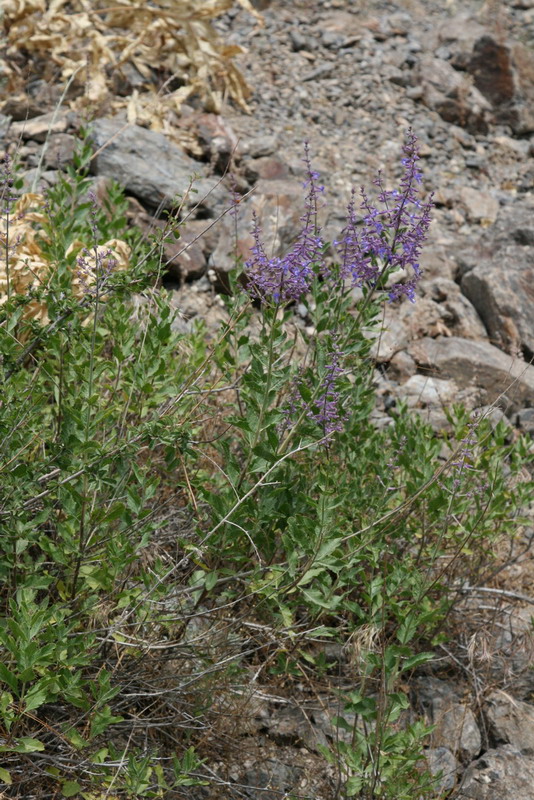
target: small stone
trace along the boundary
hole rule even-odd
[[[415,86],[411,86],[406,89],[406,96],[413,100],[420,100],[423,96],[424,91],[422,85],[417,85]]]
[[[529,434],[534,437],[534,408],[527,408],[522,410],[517,414],[516,419],[516,424],[522,432]]]
[[[37,117],[42,116],[43,109],[42,104],[33,98],[23,94],[18,94],[10,97],[6,100],[1,109],[3,114],[10,117],[16,121],[25,121]]]
[[[253,158],[258,158],[272,155],[278,150],[278,138],[274,135],[266,134],[266,135],[252,139],[248,143],[245,148],[245,152]]]
[[[455,787],[458,764],[456,759],[452,752],[446,747],[438,747],[424,751],[430,773],[435,777],[441,772],[441,776],[435,787],[436,791],[440,793],[449,791]]]
[[[391,378],[400,382],[404,382],[417,372],[417,366],[413,358],[405,351],[401,350],[393,355],[388,366],[388,374]]]
[[[254,182],[259,179],[272,180],[279,180],[289,177],[289,168],[287,164],[276,156],[258,158],[248,162],[245,168],[246,172],[246,176],[249,181]]]
[[[399,392],[402,397],[405,398],[408,406],[412,407],[420,405],[427,406],[433,405],[436,406],[450,405],[454,400],[458,393],[458,387],[454,381],[442,380],[425,375],[416,374],[409,378],[407,382],[403,384]]]
[[[487,191],[481,191],[465,186],[460,191],[460,201],[467,213],[469,219],[474,222],[492,224],[495,222],[499,211],[499,205],[498,200]]]
[[[56,116],[54,112],[38,116],[34,118],[12,123],[10,130],[10,135],[17,138],[20,136],[23,140],[32,140],[43,143],[50,134],[62,133],[66,132],[68,125],[68,121],[66,115],[60,114]]]
[[[289,30],[289,36],[291,43],[293,51],[297,52],[309,49],[309,39],[296,29]]]
[[[44,158],[44,162],[49,168],[56,169],[66,164],[72,163],[76,145],[76,138],[70,134],[62,133],[58,133],[49,137]]]
[[[344,41],[344,37],[338,33],[334,31],[329,31],[327,30],[322,33],[321,39],[323,46],[329,49],[339,49],[343,45]]]

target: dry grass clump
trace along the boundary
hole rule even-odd
[[[47,82],[69,84],[69,100],[71,108],[96,111],[126,109],[128,120],[161,131],[169,115],[180,110],[180,105],[194,93],[199,96],[206,110],[219,112],[224,98],[231,98],[246,110],[249,88],[232,59],[244,51],[239,46],[225,44],[210,22],[234,6],[234,0],[155,0],[149,4],[132,0],[118,0],[110,4],[102,0],[4,0],[0,18],[3,24],[5,39],[0,55],[0,75],[5,83],[6,96],[11,97],[23,91],[26,80],[38,78]],[[239,4],[261,22],[261,18],[247,0],[238,0]]]
[[[58,265],[47,253],[44,244],[48,237],[44,229],[46,225],[46,202],[44,196],[36,193],[25,193],[17,200],[9,215],[0,220],[0,306],[6,302],[10,294],[23,295],[33,286],[47,287]],[[65,252],[65,259],[74,254],[80,254],[82,267],[75,267],[72,272],[72,288],[75,296],[80,299],[95,281],[95,274],[108,263],[112,265],[114,271],[128,268],[131,247],[123,240],[113,239],[97,246],[92,242],[75,239]],[[46,305],[43,301],[31,300],[25,305],[24,316],[37,319],[45,325],[49,321]]]

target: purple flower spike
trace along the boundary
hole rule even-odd
[[[364,215],[360,221],[356,212],[354,190],[348,208],[347,223],[340,240],[336,244],[340,257],[342,278],[351,281],[353,286],[376,288],[382,279],[403,271],[407,276],[406,282],[393,284],[388,290],[390,301],[396,300],[404,295],[414,303],[416,287],[422,274],[419,259],[420,252],[427,235],[433,203],[432,196],[423,205],[418,197],[418,186],[422,179],[417,164],[419,157],[416,135],[409,129],[402,161],[404,172],[399,189],[385,190],[380,172],[374,182],[379,189],[378,200],[381,207],[374,206],[362,186],[360,193],[361,198],[360,207]]]
[[[343,430],[343,425],[347,417],[340,409],[341,397],[338,385],[338,378],[345,372],[341,364],[344,354],[335,341],[328,355],[317,396],[311,403],[304,402],[299,391],[299,386],[304,381],[302,377],[295,379],[293,389],[288,401],[285,411],[286,420],[284,428],[289,430],[294,424],[294,420],[304,412],[307,418],[314,421],[322,430],[324,441],[328,442],[335,432]]]
[[[320,257],[323,243],[317,223],[318,195],[325,190],[318,182],[319,174],[311,169],[308,146],[306,143],[304,160],[307,170],[305,211],[301,219],[303,226],[293,246],[284,256],[269,258],[266,254],[257,217],[254,215],[252,258],[245,262],[245,272],[249,280],[248,289],[251,295],[265,302],[284,303],[300,299],[309,289],[314,277],[313,265]]]
[[[332,351],[329,355],[329,361],[326,365],[325,372],[321,386],[321,393],[306,415],[312,419],[322,428],[325,438],[330,438],[334,432],[343,430],[343,424],[346,418],[340,411],[340,394],[336,386],[338,377],[344,373],[340,362],[344,355],[335,343]]]

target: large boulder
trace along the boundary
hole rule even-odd
[[[491,107],[488,101],[465,75],[454,69],[448,61],[435,57],[430,54],[425,54],[421,58],[413,76],[414,82],[422,87],[422,101],[431,109],[437,111],[445,121],[464,127],[472,133],[487,133]]]
[[[520,352],[529,360],[534,354],[534,328],[532,324],[534,317],[534,229],[532,221],[534,217],[534,203],[531,198],[526,197],[501,209],[495,225],[488,229],[460,255],[461,290],[476,309],[483,321],[491,341],[497,346],[513,355]]]
[[[214,208],[225,201],[230,204],[230,197],[215,179],[208,179],[206,166],[192,159],[162,134],[136,125],[125,123],[119,119],[97,119],[93,126],[92,137],[97,153],[91,164],[94,174],[114,179],[129,193],[135,196],[151,208],[171,209],[183,204],[188,208],[198,204],[209,212],[214,213]]]
[[[515,134],[524,135],[534,131],[534,55],[531,50],[519,43],[503,43],[489,33],[486,33],[474,43],[472,55],[467,65],[467,69],[474,79],[475,86],[492,105],[494,117],[497,122],[510,125]]]
[[[519,42],[509,41],[484,25],[467,11],[462,11],[442,24],[438,33],[438,41],[441,46],[440,51],[448,54],[450,67],[471,78],[475,89],[487,102],[491,111],[491,121],[509,125],[515,134],[524,135],[534,131],[534,54],[532,49]]]
[[[534,368],[517,358],[509,356],[488,342],[464,339],[459,337],[439,337],[435,339],[425,338],[411,344],[407,351],[425,373],[439,377],[452,379],[462,388],[473,386],[483,389],[485,394],[485,403],[492,403],[498,401],[511,413],[534,403]]]
[[[499,249],[493,256],[465,274],[461,283],[462,291],[477,310],[484,323],[490,338],[497,346],[511,354],[521,352],[530,358],[534,355],[534,248],[511,244]]]
[[[511,745],[505,745],[496,749],[490,750],[469,766],[464,775],[456,800],[534,800],[534,759],[526,757],[521,751]]]
[[[514,699],[502,691],[495,691],[487,698],[485,708],[485,715],[491,737],[497,743],[503,743],[512,745],[526,755],[534,756],[534,705]]]

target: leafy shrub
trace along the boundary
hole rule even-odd
[[[508,442],[505,430],[456,410],[448,460],[441,459],[442,440],[401,408],[387,429],[377,430],[370,419],[374,404],[370,332],[377,329],[379,306],[405,295],[413,301],[431,203],[418,200],[417,139],[408,134],[400,190],[387,191],[379,179],[377,207],[363,192],[361,222],[352,199],[345,229],[333,246],[339,257],[333,266],[316,220],[323,192],[306,156],[308,174],[302,232],[285,258],[268,258],[256,223],[254,250],[226,300],[228,318],[214,342],[201,325],[189,329],[158,282],[160,241],[145,242],[125,225],[125,200],[116,186],[101,207],[90,194],[85,168],[90,153],[82,147],[77,164],[44,199],[33,195],[17,207],[9,163],[4,182],[4,289],[0,330],[2,360],[0,550],[2,620],[0,624],[3,778],[13,796],[137,797],[157,797],[206,779],[200,760],[211,756],[207,742],[239,700],[232,683],[246,684],[250,675],[319,678],[338,696],[337,732],[322,753],[336,770],[336,796],[392,799],[436,796],[431,779],[419,768],[426,728],[409,717],[405,680],[430,657],[465,566],[464,555],[488,551],[497,536],[511,533],[531,485],[509,486],[529,455],[524,441]],[[324,653],[332,640],[343,646],[350,692],[340,687]],[[305,327],[292,314],[295,299],[307,307]],[[10,238],[15,213],[28,224],[15,239]],[[13,277],[27,268],[20,292]],[[247,619],[266,633],[251,636]]]

